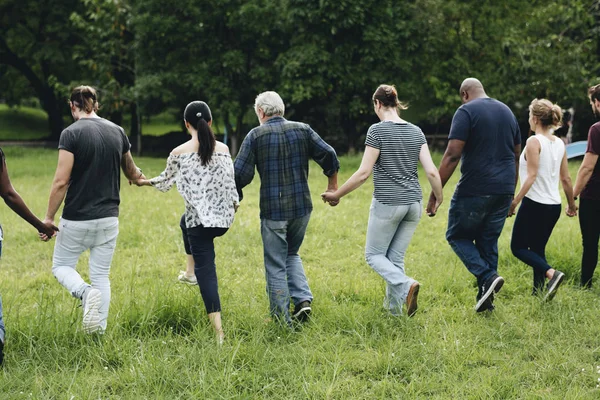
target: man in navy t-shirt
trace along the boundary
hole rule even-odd
[[[443,186],[448,180],[461,160],[461,176],[450,205],[446,238],[457,255],[478,281],[478,289],[476,311],[494,310],[493,299],[504,283],[504,279],[497,274],[498,252],[497,242],[505,222],[517,182],[518,160],[521,150],[521,136],[517,120],[509,108],[501,102],[487,96],[481,82],[473,77],[464,80],[460,88],[460,94],[463,104],[454,115],[450,132],[448,145],[442,160],[439,170]],[[428,214],[432,216],[435,197],[432,192],[428,206]]]
[[[581,273],[581,285],[586,288],[590,288],[592,284],[592,279],[598,260],[598,243],[600,235],[600,165],[597,161],[600,153],[600,121],[590,127],[588,135],[586,152],[577,175],[574,191],[574,198],[581,197],[579,205],[579,218],[583,244],[582,266]],[[596,85],[588,89],[589,100],[595,115],[600,118],[600,85]]]

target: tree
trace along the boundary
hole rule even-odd
[[[103,113],[112,121],[120,125],[123,121],[123,114],[129,111],[131,123],[129,133],[133,140],[134,148],[140,151],[141,143],[140,121],[137,97],[135,89],[136,71],[136,44],[132,18],[133,18],[134,5],[132,0],[82,0],[85,7],[82,11],[72,13],[70,17],[71,24],[82,34],[81,42],[73,47],[73,59],[88,72],[93,79],[101,95]]]
[[[67,110],[63,102],[67,92],[66,83],[75,77],[81,76],[81,72],[72,60],[71,45],[80,41],[68,18],[72,11],[77,10],[82,6],[78,0],[64,0],[60,2],[24,0],[3,0],[0,6],[0,63],[15,69],[25,78],[40,101],[42,107],[48,114],[50,138],[57,140],[64,126],[62,115]]]

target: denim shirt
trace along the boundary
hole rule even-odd
[[[312,159],[318,163],[327,177],[333,176],[339,169],[339,162],[335,150],[329,145],[308,125],[303,123],[288,121],[282,117],[274,116],[261,125],[251,130],[244,140],[235,161],[235,178],[240,200],[243,198],[242,189],[252,181],[256,167],[261,178],[260,197],[260,218],[281,221],[303,217],[312,211],[312,205],[308,183],[309,160]]]

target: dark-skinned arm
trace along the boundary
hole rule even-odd
[[[442,186],[443,188],[454,172],[461,158],[464,147],[466,142],[458,139],[450,139],[448,142],[447,148],[440,164],[439,171]],[[434,193],[432,192],[429,199],[427,207],[427,214],[432,217],[435,216],[436,198]]]
[[[5,160],[2,156],[0,171],[0,195],[8,206],[18,215],[34,227],[41,233],[51,237],[57,229],[53,224],[45,224],[30,211],[21,197],[13,187],[9,177]]]

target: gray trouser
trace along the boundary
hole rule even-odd
[[[101,302],[99,311],[100,317],[100,325],[102,330],[106,329],[111,293],[109,277],[110,266],[115,248],[119,229],[118,218],[113,217],[83,221],[72,221],[61,218],[54,250],[52,272],[59,282],[75,297],[81,299],[84,292],[90,285],[84,281],[75,269],[80,255],[88,249],[90,250],[89,265],[89,275],[91,282],[91,286],[101,291]]]
[[[391,314],[398,315],[402,313],[402,306],[406,299],[410,286],[416,281],[405,274],[404,265],[404,256],[417,226],[422,213],[422,207],[421,202],[416,202],[410,205],[396,206],[385,205],[373,198],[370,211],[367,233],[365,254],[367,263],[386,281],[386,296],[384,302],[384,307],[390,310]]]

